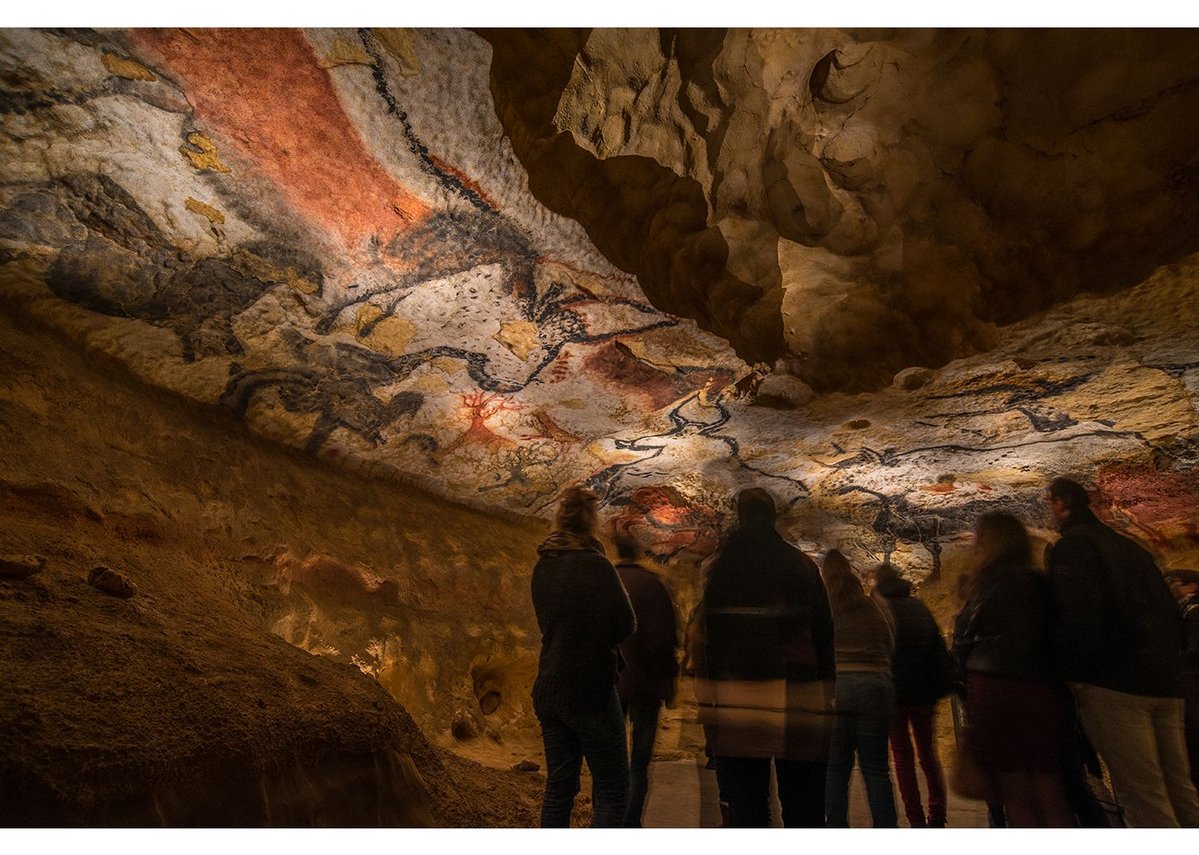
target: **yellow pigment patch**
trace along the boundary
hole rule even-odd
[[[502,324],[500,330],[492,338],[505,346],[522,361],[527,360],[529,354],[538,348],[537,335],[537,327],[533,322],[523,321]]]
[[[383,310],[377,306],[367,303],[358,310],[355,320],[355,331],[359,338],[369,344],[373,349],[396,356],[402,355],[418,328],[411,321],[397,317],[383,317]],[[374,324],[364,336],[364,329],[373,322]]]
[[[225,223],[225,217],[221,212],[213,207],[191,197],[188,197],[185,202],[185,207],[191,211],[205,217],[212,223],[217,225],[221,225]]]
[[[113,75],[130,80],[155,81],[156,77],[147,68],[137,61],[109,53],[102,53],[101,60],[106,69]]]
[[[465,368],[465,364],[463,360],[443,356],[431,359],[429,364],[446,374],[454,374],[462,372]]]
[[[210,170],[222,173],[230,173],[230,169],[222,163],[217,155],[217,147],[207,136],[198,132],[191,132],[186,137],[188,145],[179,146],[179,150],[189,161],[193,167],[199,170]],[[188,144],[194,148],[189,148]]]
[[[300,274],[294,267],[279,267],[254,253],[244,250],[239,250],[232,256],[239,271],[265,282],[284,284],[305,294],[316,294],[319,288],[319,284]]]
[[[338,35],[324,57],[319,60],[318,65],[322,68],[330,68],[350,64],[374,65],[374,61],[361,46],[351,44]]]
[[[425,373],[408,383],[405,388],[414,391],[420,391],[435,395],[444,393],[448,390],[449,386],[444,377],[431,373]]]
[[[374,33],[385,48],[397,61],[399,74],[404,77],[410,77],[419,74],[422,69],[421,64],[416,52],[416,34],[414,30],[406,28],[375,28]]]

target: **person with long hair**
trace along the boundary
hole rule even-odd
[[[1063,710],[1055,682],[1052,651],[1053,611],[1047,580],[1033,568],[1030,538],[1022,522],[1007,512],[990,512],[978,518],[974,531],[976,563],[967,602],[955,628],[954,652],[965,671],[966,750],[990,780],[1002,806],[1008,827],[1069,827],[1075,825],[1063,784],[1061,767]]]
[[[873,827],[897,827],[897,814],[889,766],[888,740],[895,709],[895,691],[891,673],[895,641],[894,630],[889,610],[866,593],[847,559],[837,549],[827,553],[821,570],[833,615],[836,671],[835,710],[825,795],[826,820],[829,827],[848,827],[849,785],[856,756],[865,784]]]
[[[593,492],[579,487],[566,490],[557,512],[556,529],[538,548],[540,558],[532,571],[532,600],[542,639],[538,670],[532,692],[533,705],[542,730],[547,776],[541,815],[541,827],[568,827],[584,758],[592,775],[593,827],[620,827],[628,804],[629,774],[624,717],[616,688],[620,659],[619,645],[636,630],[635,614],[620,579],[595,536],[598,500]]]

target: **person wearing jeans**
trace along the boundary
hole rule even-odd
[[[836,681],[835,698],[836,718],[833,728],[826,787],[826,819],[829,827],[848,827],[849,785],[856,755],[864,783],[873,827],[897,827],[896,808],[889,769],[888,742],[891,721],[894,714],[894,688],[889,674],[847,671],[839,666]]]
[[[892,677],[892,659],[896,637],[888,608],[866,594],[850,563],[838,550],[828,552],[821,569],[833,614],[836,662],[835,712],[826,783],[826,819],[829,827],[848,827],[849,785],[856,755],[865,782],[873,827],[897,827],[897,817],[889,766],[888,741],[895,704],[895,692]]]
[[[640,827],[649,785],[649,768],[652,758],[661,707],[674,699],[678,667],[678,623],[673,603],[665,584],[657,574],[640,563],[641,549],[636,540],[626,532],[619,532],[614,539],[619,557],[616,570],[628,594],[636,617],[637,631],[620,645],[626,664],[616,687],[624,712],[632,726],[629,779],[629,804],[623,823],[625,827]]]
[[[635,617],[625,589],[595,535],[598,500],[593,492],[575,487],[565,492],[557,513],[557,528],[538,548],[540,557],[532,573],[532,600],[542,638],[538,669],[532,692],[533,707],[542,729],[547,775],[541,818],[542,827],[567,827],[579,788],[582,762],[585,758],[593,779],[593,827],[621,826],[628,801],[628,765],[623,716],[616,690],[620,653],[618,645],[636,630]]]
[[[579,791],[581,766],[585,758],[592,777],[593,827],[618,827],[622,825],[629,795],[624,720],[618,697],[614,688],[605,704],[592,709],[579,709],[571,705],[535,701],[534,706],[542,731],[545,755],[547,780],[541,815],[541,827],[569,827],[575,797]]]

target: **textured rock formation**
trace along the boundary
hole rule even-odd
[[[1049,538],[1037,498],[1051,476],[1075,472],[1094,487],[1100,513],[1154,547],[1164,565],[1199,564],[1199,322],[1194,36],[1186,32],[497,31],[301,30],[40,31],[0,31],[0,419],[12,440],[0,453],[4,555],[48,558],[37,576],[0,579],[1,603],[27,634],[89,620],[100,639],[178,630],[222,651],[224,669],[245,654],[301,675],[308,660],[265,633],[375,678],[434,741],[488,744],[532,724],[528,698],[538,642],[527,587],[535,546],[562,488],[585,483],[601,494],[605,527],[634,533],[661,562],[684,614],[697,598],[700,567],[730,523],[730,495],[745,485],[767,486],[781,501],[787,535],[814,552],[838,545],[861,564],[891,556],[920,579],[965,565],[970,524],[982,509],[1010,508]],[[287,728],[252,709],[228,759],[273,795],[261,803],[294,822],[323,821],[281,807],[294,790],[377,768],[376,792],[409,786],[390,758],[408,753],[431,792],[434,820],[470,822],[470,797],[436,789],[397,712],[367,713],[381,742],[325,706]],[[304,705],[304,687],[280,687],[257,664],[228,684],[247,698],[269,684],[279,705]],[[106,564],[138,585],[132,600],[104,597],[85,584],[95,566]],[[322,687],[347,686],[371,710],[370,684],[322,662]],[[200,790],[162,815],[186,823],[185,803],[221,808]],[[179,665],[153,657],[147,642],[135,661],[148,672]],[[326,755],[301,731],[331,727]],[[227,623],[240,629],[228,649],[212,635]],[[133,796],[128,817],[144,817],[152,802]],[[17,717],[6,732],[42,739]],[[314,763],[287,765],[302,746]]]
[[[654,304],[728,338],[751,362],[794,353],[802,378],[817,389],[882,387],[897,370],[914,364],[934,367],[995,345],[997,328],[1085,291],[1108,292],[1142,281],[1157,265],[1199,248],[1193,221],[1199,209],[1199,161],[1193,141],[1199,129],[1199,82],[1189,61],[1199,44],[1193,31],[1067,31],[611,30],[536,32],[501,30],[485,33],[495,50],[492,86],[503,123],[530,175],[530,187],[553,211],[577,218],[616,265],[635,273]]]
[[[502,550],[528,548],[535,537],[521,527],[483,520],[446,505],[320,467],[248,435],[228,413],[169,396],[153,396],[109,361],[105,373],[42,327],[15,328],[5,313],[0,319],[0,420],[8,440],[0,451],[0,553],[15,557],[38,550],[42,571],[27,577],[0,576],[0,800],[7,825],[534,825],[541,778],[485,769],[435,748],[427,737],[448,742],[451,705],[469,706],[493,731],[527,715],[524,674],[503,667],[509,660],[527,660],[527,578],[506,576],[517,561]],[[100,562],[120,567],[140,588],[133,599],[114,599],[88,585],[89,571]],[[504,693],[486,717],[475,697],[472,669]],[[406,525],[411,519],[441,519],[436,529]],[[287,551],[311,558],[293,567]],[[383,688],[412,706],[411,717]]]
[[[1193,264],[1179,261],[1108,302],[1068,301],[1076,290],[1122,287],[1193,245],[1194,88],[1181,57],[1193,40],[1188,33],[743,31],[486,33],[490,42],[461,31],[151,31],[6,32],[3,194],[0,223],[9,305],[117,358],[147,382],[232,409],[257,432],[368,475],[402,479],[486,509],[546,516],[563,486],[583,482],[599,490],[612,523],[638,531],[659,558],[706,555],[727,519],[727,495],[745,483],[767,483],[806,520],[850,517],[880,543],[923,544],[925,529],[899,517],[928,517],[938,535],[959,530],[976,506],[938,477],[978,471],[1025,503],[1049,474],[1113,463],[1183,467],[1193,440],[1195,326],[1184,322]],[[647,304],[641,291],[764,355],[790,349],[771,372],[742,362],[721,340]],[[812,398],[797,374],[816,387],[893,383],[873,396]],[[1060,307],[1015,326],[994,326],[1055,302]],[[1121,377],[1087,368],[1096,358],[1125,366]],[[934,363],[986,346],[991,349],[934,371]],[[1175,403],[1145,412],[1148,390]],[[281,558],[303,576],[307,556]]]

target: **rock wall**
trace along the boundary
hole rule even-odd
[[[1110,517],[1150,539],[1168,564],[1194,560],[1196,340],[1195,99],[1191,32],[500,31],[300,30],[11,31],[0,34],[3,125],[0,135],[0,281],[9,308],[119,361],[145,382],[231,411],[257,433],[368,478],[411,484],[499,516],[546,518],[564,486],[585,483],[601,493],[606,525],[634,531],[688,591],[729,520],[729,497],[743,485],[767,485],[782,501],[789,533],[815,550],[840,544],[862,562],[895,555],[917,576],[939,571],[981,507],[1010,507],[1038,524],[1041,485],[1063,471],[1083,475]],[[316,553],[284,551],[262,560],[288,570],[296,591],[343,572]],[[469,589],[488,572],[466,563],[456,569]],[[774,372],[738,357],[784,357]],[[306,620],[281,631],[305,644]],[[495,563],[524,566],[524,548]]]
[[[544,526],[496,519],[390,482],[363,479],[252,435],[229,411],[147,387],[101,350],[88,351],[3,305],[0,315],[0,422],[7,440],[0,452],[0,555],[41,555],[46,568],[26,580],[0,577],[0,780],[6,818],[26,824],[434,824],[533,825],[539,798],[537,776],[485,772],[434,749],[452,743],[454,723],[481,738],[530,725],[529,693],[538,643],[528,593],[531,556]],[[90,571],[103,564],[134,581],[138,592],[128,601],[107,596],[87,584]]]
[[[913,365],[933,367],[995,346],[1000,326],[1027,317],[1084,291],[1106,293],[1141,282],[1156,266],[1199,248],[1193,221],[1199,205],[1199,158],[1192,140],[1199,129],[1199,82],[1189,61],[1199,44],[1192,30],[956,30],[601,29],[590,31],[485,31],[493,47],[492,90],[505,128],[530,175],[530,187],[551,210],[579,219],[600,248],[621,268],[635,273],[653,304],[724,336],[750,362],[788,357],[791,371],[819,390],[885,387],[897,371]]]

